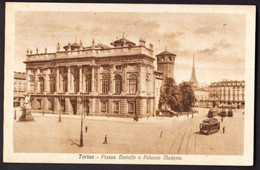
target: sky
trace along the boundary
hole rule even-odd
[[[208,84],[225,79],[236,80],[245,80],[245,43],[246,19],[244,14],[230,14],[168,13],[130,13],[108,12],[104,13],[98,12],[97,13],[91,12],[15,12],[15,71],[25,71],[25,65],[23,62],[26,58],[26,50],[29,49],[35,53],[38,47],[39,53],[44,52],[45,47],[51,52],[56,52],[57,41],[63,46],[68,44],[68,42],[82,41],[83,46],[90,46],[93,38],[96,43],[109,44],[118,38],[122,38],[123,34],[125,38],[138,44],[139,38],[145,38],[147,47],[151,42],[154,46],[154,55],[164,51],[166,46],[168,51],[177,55],[175,61],[175,78],[176,82],[189,81],[192,69],[192,58],[194,53],[195,61],[196,77],[199,83],[204,83]]]

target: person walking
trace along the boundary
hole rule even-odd
[[[160,134],[160,138],[162,138],[163,131],[161,131]]]
[[[223,135],[225,132],[225,125],[223,128]]]
[[[105,138],[103,144],[107,144],[107,135],[105,135]]]
[[[221,122],[223,122],[223,117],[221,117]]]

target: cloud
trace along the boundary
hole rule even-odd
[[[194,32],[196,35],[196,33],[203,34],[208,34],[214,32],[216,32],[218,30],[211,27],[207,26],[208,27],[201,27],[197,28]]]
[[[206,48],[198,51],[199,54],[203,54],[210,55],[215,54],[215,53],[224,49],[226,50],[232,47],[232,44],[228,42],[227,43],[225,39],[221,39],[219,42],[212,44],[214,45],[210,48]]]

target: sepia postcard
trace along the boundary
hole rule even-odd
[[[255,6],[207,5],[108,4],[68,3],[6,3],[4,107],[4,162],[33,163],[73,163],[96,164],[134,164],[197,165],[253,165],[254,130],[255,34]]]

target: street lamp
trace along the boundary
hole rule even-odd
[[[83,147],[83,109],[81,109],[80,113],[81,111],[81,127],[80,130],[81,128],[80,135],[80,142],[79,147]],[[80,97],[81,95],[80,104],[82,104],[83,96],[82,92],[81,94]]]

